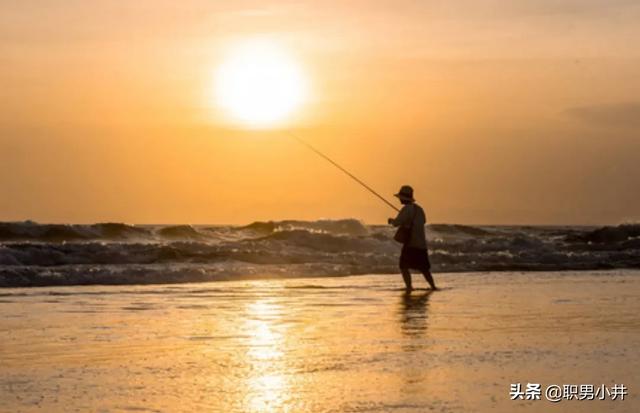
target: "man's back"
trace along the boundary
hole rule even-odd
[[[414,203],[405,204],[394,221],[394,225],[398,226],[411,227],[411,235],[409,240],[404,246],[415,248],[426,249],[427,247],[425,231],[426,217],[423,209],[419,205],[414,202]]]

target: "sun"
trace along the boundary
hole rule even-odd
[[[219,66],[215,76],[214,88],[216,105],[221,108],[232,121],[253,128],[267,128],[281,125],[291,118],[304,102],[307,96],[307,82],[298,64],[286,50],[275,42],[263,40],[253,40],[234,46]]]

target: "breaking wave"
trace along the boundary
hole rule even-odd
[[[233,279],[248,277],[328,276],[340,275],[395,272],[400,246],[392,240],[393,230],[386,226],[368,226],[355,219],[340,220],[255,222],[245,226],[140,226],[121,223],[102,223],[87,225],[39,224],[31,221],[0,223],[0,283],[1,287],[44,285],[156,283]],[[567,270],[588,269],[640,268],[640,223],[597,228],[587,227],[476,226],[436,224],[427,227],[431,260],[435,271]]]

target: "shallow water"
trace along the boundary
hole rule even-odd
[[[611,272],[439,274],[436,279],[444,290],[433,293],[422,289],[405,296],[400,275],[139,286],[102,286],[17,289],[0,289],[0,412],[41,411],[54,412],[81,411],[337,412],[512,411],[639,411],[640,271]],[[624,401],[509,401],[509,385],[515,382],[553,384],[626,384],[630,393]],[[414,275],[414,286],[425,287],[425,282]]]

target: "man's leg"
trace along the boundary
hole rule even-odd
[[[422,269],[422,272],[426,281],[427,281],[433,290],[437,290],[437,288],[435,285],[434,280],[430,271],[431,270],[427,268],[423,268],[425,269]]]
[[[402,268],[400,268],[405,285],[407,291],[411,291],[412,289],[412,283],[411,274],[408,268],[400,267]]]

